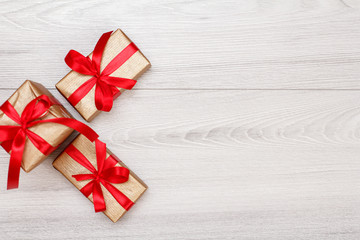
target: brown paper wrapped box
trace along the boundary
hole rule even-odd
[[[83,174],[90,174],[91,172],[68,155],[65,148],[64,153],[61,153],[53,163],[53,166],[60,172],[79,190],[92,180],[77,181],[72,175]],[[112,185],[128,197],[134,204],[147,189],[147,187],[144,182],[140,179],[130,170],[129,180],[125,183],[113,184]],[[114,222],[118,221],[127,211],[120,205],[106,188],[101,183],[101,188],[104,196],[106,207],[104,214],[110,218]],[[80,134],[68,147],[72,145],[83,154],[97,170],[97,166],[95,143],[91,142],[87,138]],[[128,167],[118,159],[117,159],[118,163],[114,166]],[[107,154],[106,158],[111,155],[116,157],[106,148]],[[87,198],[93,203],[93,195],[92,194]]]
[[[46,95],[54,99],[53,95],[43,86],[40,84],[27,80],[20,86],[8,100],[20,115],[28,103],[40,95]],[[39,124],[29,128],[32,131],[37,134],[54,147],[60,145],[74,130],[70,128],[56,123],[49,123],[45,124]],[[42,162],[47,156],[40,152],[28,138],[25,143],[25,147],[23,155],[22,167],[25,172],[29,172]],[[48,114],[41,118],[42,120],[47,119],[64,117],[67,118],[71,118],[71,116],[62,105],[54,105],[50,107]],[[18,124],[0,110],[0,125],[18,125]]]
[[[110,76],[126,78],[137,80],[151,65],[144,55],[139,50],[126,61],[123,65],[110,75]],[[107,43],[104,51],[100,67],[101,71],[127,46],[131,43],[131,40],[119,29],[112,34]],[[56,87],[66,99],[85,82],[93,76],[84,75],[74,71],[70,71],[65,77],[56,84]],[[74,106],[75,108],[82,116],[86,121],[90,121],[98,115],[101,111],[97,110],[95,103],[95,85],[87,95]],[[126,89],[118,88],[121,94]],[[92,53],[89,56],[91,59]]]

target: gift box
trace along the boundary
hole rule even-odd
[[[135,84],[137,79],[151,66],[150,63],[135,45],[119,28],[114,33],[109,32],[102,35],[93,52],[87,57],[82,56],[79,52],[71,50],[66,57],[65,61],[72,70],[61,80],[56,85],[56,87],[66,99],[70,102],[86,121],[90,121],[102,111],[110,112],[114,100],[123,92],[132,88]]]
[[[57,158],[52,165],[60,172],[94,204],[95,212],[102,212],[114,222],[118,221],[131,207],[140,197],[146,191],[147,187],[143,181],[141,180],[131,171],[112,153],[107,149],[105,144],[98,140],[91,142],[83,136],[79,135]]]
[[[55,104],[49,108],[47,114],[39,118],[43,120],[55,118],[71,118],[71,115],[67,111],[53,96],[45,87],[38,83],[28,80],[21,85],[6,102],[10,103],[19,115],[23,112],[28,103],[42,95],[48,96]],[[30,127],[31,131],[37,134],[52,146],[56,147],[66,139],[74,130],[70,128],[56,123],[48,123],[46,124],[40,124]],[[25,172],[29,172],[41,163],[47,156],[42,153],[33,143],[31,139],[27,138],[25,144],[21,166]],[[15,126],[20,125],[6,114],[0,108],[0,125]],[[9,152],[10,150],[4,141],[1,145]]]
[[[72,118],[66,110],[53,96],[47,89],[40,84],[27,80],[19,87],[11,97],[0,106],[0,142],[2,147],[10,154],[10,158],[8,180],[8,189],[17,188],[19,183],[20,168],[22,167],[25,172],[29,172],[37,166],[67,138],[71,134],[74,129],[85,134],[92,142],[99,136],[90,128],[84,124]]]
[[[17,188],[19,183],[20,165],[25,172],[29,172],[41,163],[50,153],[72,133],[73,129],[59,124],[48,122],[42,125],[40,121],[51,121],[58,118],[71,118],[70,114],[64,108],[52,95],[47,89],[40,84],[27,80],[18,88],[15,92],[0,108],[0,142],[2,147],[10,154],[10,158],[8,182],[8,189]],[[48,103],[47,108],[43,104]],[[38,106],[38,101],[42,103]],[[34,109],[37,105],[39,108]],[[44,111],[40,112],[43,107]]]

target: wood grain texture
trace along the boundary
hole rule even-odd
[[[358,159],[360,152],[360,106],[360,91],[250,91],[223,90],[211,91],[199,90],[187,91],[127,91],[116,104],[110,119],[104,113],[91,123],[116,155],[121,159],[148,184],[149,189],[131,210],[115,226],[102,214],[95,214],[89,201],[50,165],[56,153],[32,172],[21,176],[20,191],[4,191],[8,158],[5,153],[1,152],[0,170],[1,200],[0,232],[7,238],[70,239],[119,239],[183,239],[356,239],[360,236],[358,223],[360,219],[359,203],[360,163]],[[2,99],[8,91],[3,89],[0,93]]]
[[[82,118],[53,87],[69,70],[62,60],[71,47],[85,54],[91,52],[101,33],[120,27],[138,46],[153,65],[141,78],[135,90],[127,91],[116,101],[112,112],[100,114],[90,125],[99,133],[110,149],[149,186],[147,192],[123,218],[114,224],[102,214],[95,214],[91,203],[50,165],[63,146],[30,174],[21,173],[20,190],[5,191],[8,162],[8,155],[0,150],[0,239],[7,239],[286,239],[360,239],[360,203],[360,82],[359,62],[360,42],[360,0],[274,0],[218,1],[214,0],[138,1],[69,1],[24,1],[0,1],[0,102],[4,101],[26,79],[32,79],[52,88],[52,92],[78,120]]]
[[[0,30],[2,34],[0,41],[0,81],[8,87],[15,88],[26,78],[41,82],[51,87],[70,71],[63,60],[69,49],[75,49],[85,54],[92,51],[101,33],[120,28],[133,40],[153,64],[153,68],[144,75],[137,86],[138,89],[310,89],[360,89],[359,77],[360,53],[359,3],[355,0],[252,0],[234,1],[199,0],[153,1],[146,0],[134,1],[100,1],[72,1],[68,0],[54,1],[44,0],[32,1],[1,1]]]

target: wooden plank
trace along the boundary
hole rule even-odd
[[[0,1],[0,102],[4,101],[25,79],[32,79],[52,88],[69,70],[62,60],[71,47],[85,54],[91,52],[101,33],[121,27],[153,63],[153,68],[141,78],[134,91],[128,91],[116,101],[113,111],[98,117],[90,125],[97,130],[110,149],[116,154],[149,185],[149,190],[126,216],[115,225],[102,214],[95,214],[90,202],[59,173],[51,167],[51,162],[66,144],[49,157],[45,162],[29,174],[22,173],[19,190],[5,191],[8,162],[8,155],[0,150],[0,239],[251,239],[359,239],[360,201],[359,180],[360,130],[359,40],[359,0],[327,0],[309,1],[287,0],[265,1],[180,1],[105,1],[101,0],[87,1],[33,1],[18,0],[14,1]],[[54,89],[54,94],[61,100],[77,119],[81,118]]]
[[[151,239],[359,239],[360,163],[359,154],[360,91],[235,91],[231,90],[189,91],[136,90],[124,93],[116,103],[111,113],[99,115],[91,124],[112,151],[117,155],[148,184],[149,189],[129,213],[115,225],[102,214],[95,214],[89,201],[50,165],[56,153],[31,173],[21,175],[20,190],[5,191],[8,155],[0,151],[0,236],[4,239]],[[0,90],[1,103],[11,94],[11,90]],[[52,91],[63,102],[58,92]],[[66,104],[77,118],[77,113]]]
[[[243,1],[186,1],[178,0],[170,2],[164,0],[156,1],[91,1],[30,1],[1,1],[0,17],[0,85],[15,89],[25,78],[41,82],[48,87],[53,87],[69,70],[62,59],[70,49],[75,49],[84,54],[90,53],[101,33],[121,27],[139,47],[153,64],[152,69],[143,76],[135,88],[142,89],[360,89],[359,52],[360,21],[359,2],[351,0],[329,0],[307,1],[290,0],[262,1],[251,0]]]

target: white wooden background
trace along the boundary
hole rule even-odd
[[[149,189],[139,202],[115,225],[101,213],[95,214],[90,202],[52,167],[51,163],[62,148],[31,173],[21,175],[20,190],[5,191],[9,156],[2,150],[0,154],[0,239],[277,239],[360,239],[360,0],[158,0],[88,1],[54,0],[0,0],[0,101],[4,102],[26,78],[46,85],[76,117],[81,118],[53,87],[69,70],[63,59],[69,49],[73,48],[85,54],[91,52],[102,32],[122,28],[151,61],[154,66],[139,80],[135,90],[126,92],[117,100],[112,112],[98,117],[90,124],[117,155],[148,184]]]

